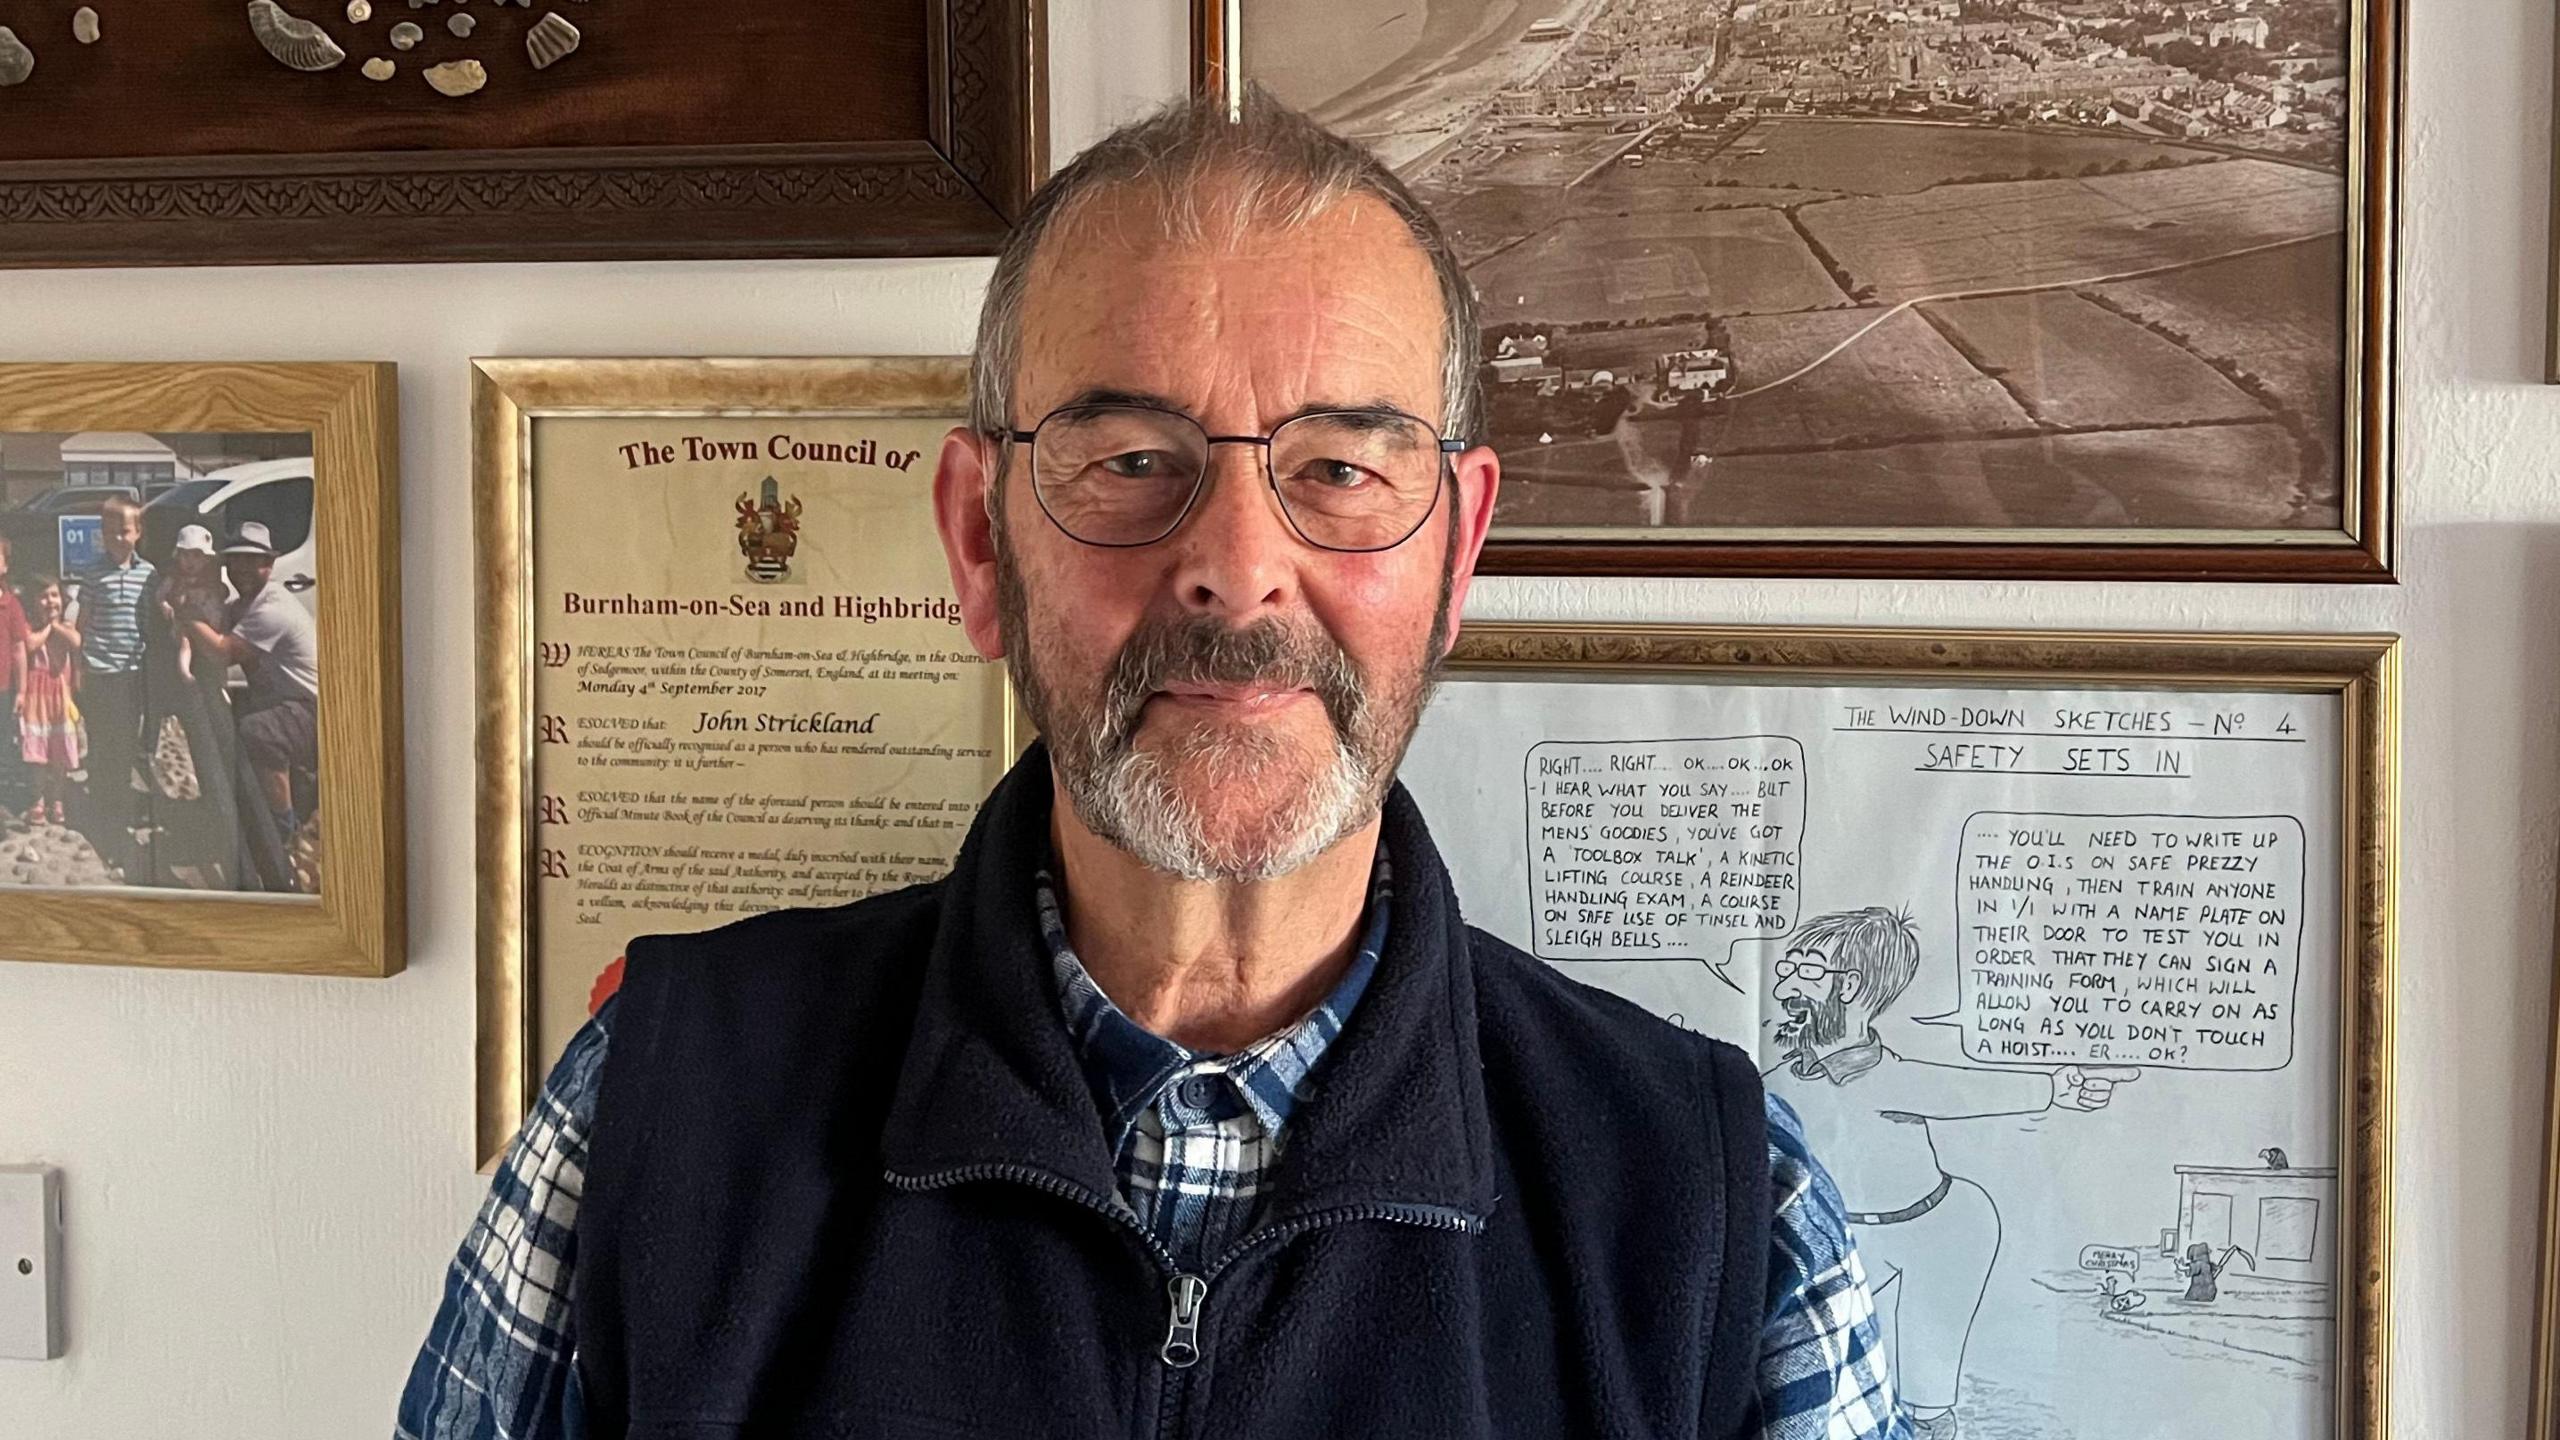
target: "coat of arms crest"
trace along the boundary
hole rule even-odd
[[[746,572],[752,580],[770,584],[787,578],[798,541],[802,503],[797,497],[781,498],[776,479],[768,476],[762,483],[760,499],[752,501],[742,492],[736,503],[739,551],[746,557]]]

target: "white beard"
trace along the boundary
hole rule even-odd
[[[1378,787],[1370,766],[1338,736],[1329,761],[1311,781],[1241,834],[1213,837],[1197,796],[1253,783],[1262,767],[1278,759],[1278,740],[1260,733],[1203,728],[1159,751],[1130,747],[1105,760],[1059,764],[1056,771],[1084,825],[1150,867],[1191,881],[1259,881],[1291,874],[1376,815]],[[1168,772],[1175,763],[1202,773],[1191,788],[1181,787]]]

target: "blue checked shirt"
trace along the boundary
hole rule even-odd
[[[1200,1055],[1139,1027],[1100,990],[1072,950],[1049,876],[1041,875],[1036,903],[1068,1030],[1112,1142],[1123,1201],[1180,1262],[1195,1269],[1245,1230],[1305,1083],[1366,989],[1382,952],[1390,906],[1388,866],[1380,856],[1361,940],[1345,975],[1325,1002],[1300,1022],[1232,1056]],[[442,1302],[401,1397],[395,1434],[399,1440],[581,1440],[585,1432],[569,1319],[576,1217],[596,1094],[617,1003],[610,999],[568,1044],[509,1151],[447,1277]],[[1836,1189],[1808,1150],[1795,1112],[1772,1094],[1767,1109],[1774,1214],[1759,1376],[1764,1440],[1911,1440],[1892,1395],[1875,1314]]]

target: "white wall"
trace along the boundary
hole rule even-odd
[[[472,1005],[471,561],[466,358],[480,354],[955,353],[965,348],[984,261],[0,273],[0,359],[359,358],[402,366],[412,962],[391,982],[349,982],[0,963],[0,1160],[58,1163],[68,1179],[71,1355],[55,1363],[0,1362],[0,1435],[65,1440],[159,1434],[174,1420],[210,1440],[382,1435],[441,1273],[481,1189],[470,1156]],[[2560,391],[2538,387],[2553,21],[2533,0],[2429,0],[2413,7],[2402,287],[2403,584],[2394,588],[1494,580],[1476,590],[1479,617],[2401,631],[2408,637],[2394,1414],[2401,1439],[2515,1434],[2523,1425],[2560,791],[2552,686],[2560,671],[2560,496],[2549,470],[2560,436]],[[1062,153],[1182,80],[1182,0],[1052,0],[1053,104]]]

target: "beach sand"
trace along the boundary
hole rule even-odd
[[[1521,38],[1538,18],[1559,18],[1577,26],[1602,0],[1386,0],[1353,17],[1339,0],[1272,0],[1245,7],[1242,49],[1246,74],[1328,126],[1372,144],[1390,164],[1403,171],[1481,113],[1500,89],[1533,76],[1567,48],[1563,41],[1528,42]],[[1390,74],[1394,83],[1374,84]]]

